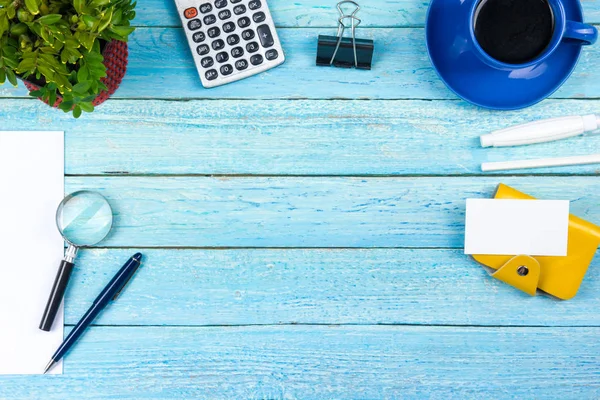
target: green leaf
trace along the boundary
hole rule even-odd
[[[87,80],[89,76],[88,69],[86,68],[80,68],[78,72],[77,73],[77,78],[78,82],[86,81]]]
[[[38,68],[39,72],[45,77],[46,81],[50,81],[54,80],[56,75],[53,70],[43,65],[39,65]]]
[[[16,58],[8,57],[4,57],[3,61],[6,66],[12,68],[12,69],[16,69],[18,65],[18,62]]]
[[[94,107],[92,103],[90,102],[80,102],[79,105],[83,111],[88,112],[92,112],[94,111]]]
[[[73,110],[73,115],[75,118],[79,118],[81,116],[82,112],[82,110],[80,106],[75,106]]]
[[[25,0],[25,5],[27,9],[31,14],[35,15],[39,14],[39,5],[38,0]]]
[[[81,101],[85,103],[89,103],[93,102],[96,98],[98,96],[94,95],[90,95],[92,96],[87,96],[81,99]]]
[[[56,90],[51,90],[48,97],[48,101],[51,106],[52,106],[56,103],[57,97],[57,95]]]
[[[59,108],[64,111],[66,112],[70,111],[73,107],[74,104],[73,101],[69,100],[65,100],[60,104]]]
[[[100,21],[100,23],[98,27],[98,32],[101,32],[108,27],[108,26],[111,22],[112,18],[112,8]]]
[[[84,15],[80,18],[82,18],[82,20],[88,28],[93,28],[95,24],[97,24],[99,20],[98,19],[98,18],[88,15]]]
[[[9,30],[9,21],[7,16],[3,9],[0,9],[0,37],[4,35],[5,32]]]
[[[54,38],[52,37],[51,39],[50,34],[50,32],[49,31],[45,29],[41,29],[40,31],[40,35],[43,40],[50,45],[53,45],[54,43]]]
[[[15,74],[12,70],[8,69],[6,71],[7,78],[11,84],[15,87],[18,87],[16,75]]]
[[[100,8],[109,4],[110,2],[110,0],[92,0],[92,1],[89,6],[95,9]]]
[[[34,91],[30,91],[29,94],[30,96],[38,98],[43,96],[44,94],[42,90],[32,90]]]
[[[36,19],[38,20],[34,21],[44,25],[51,25],[55,24],[60,21],[61,21],[62,17],[62,15],[58,14],[49,14]]]
[[[17,68],[16,68],[19,73],[23,73],[25,72],[34,70],[36,67],[36,59],[32,58],[24,58],[19,64]]]
[[[10,31],[11,35],[15,36],[19,36],[20,35],[25,34],[28,32],[28,28],[26,24],[22,23],[16,23],[18,24],[13,24],[10,29]]]
[[[81,14],[83,13],[83,9],[85,5],[85,0],[73,0],[73,5],[77,13]]]
[[[76,64],[79,60],[82,57],[80,52],[78,50],[65,48],[62,52],[61,55],[61,61],[64,63]]]
[[[135,29],[134,27],[126,26],[114,26],[114,25],[109,28],[110,31],[123,38],[124,39],[126,39]]]
[[[123,13],[122,9],[116,9],[113,14],[112,21],[110,22],[114,25],[120,25],[122,20]]]
[[[0,85],[5,83],[6,79],[6,72],[4,68],[0,68]]]
[[[75,93],[85,95],[90,88],[90,82],[88,81],[82,81],[84,82],[79,82],[79,83],[73,86],[73,90]]]

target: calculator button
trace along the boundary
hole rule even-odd
[[[226,7],[228,3],[227,0],[216,0],[215,3],[214,2],[216,8],[219,9]]]
[[[233,72],[233,68],[230,64],[226,64],[226,65],[221,66],[220,70],[222,75],[229,75]]]
[[[221,63],[225,62],[229,60],[229,55],[225,52],[219,52],[215,57],[217,62]]]
[[[217,51],[223,49],[225,46],[225,44],[223,40],[222,39],[218,39],[212,42],[212,48]]]
[[[255,54],[257,55],[253,55],[250,59],[250,61],[254,66],[259,65],[263,63],[263,57],[259,54]]]
[[[222,28],[225,33],[229,33],[234,31],[236,28],[235,24],[232,22],[228,22],[224,24],[223,24]]]
[[[234,6],[233,12],[237,15],[244,14],[246,11],[246,7],[243,5],[239,5],[235,7]]]
[[[194,33],[192,38],[195,43],[200,43],[204,41],[205,40],[205,36],[204,32],[197,32],[195,33]]]
[[[212,57],[209,56],[202,59],[201,62],[202,67],[206,68],[211,67],[214,63],[214,61]]]
[[[229,10],[221,10],[218,15],[220,20],[226,20],[230,18],[232,14],[231,13]]]
[[[236,4],[241,2],[243,0],[230,0],[232,4]]]
[[[200,20],[198,19],[194,19],[190,21],[189,21],[187,26],[189,30],[196,30],[201,28],[202,26],[202,24]]]
[[[249,40],[253,39],[255,36],[255,34],[253,30],[249,29],[242,32],[242,38],[243,38],[248,41]]]
[[[208,54],[210,50],[209,46],[205,44],[198,46],[196,50],[197,50],[197,53],[201,56]]]
[[[269,26],[265,24],[258,26],[257,30],[262,46],[266,48],[270,47],[274,45],[274,39],[271,33]]]
[[[259,50],[259,46],[257,42],[251,42],[247,44],[246,48],[249,53],[253,53]]]
[[[202,13],[205,14],[209,12],[213,9],[211,4],[209,3],[204,3],[206,4],[202,4],[199,8]]]
[[[221,33],[219,28],[217,27],[210,27],[207,32],[209,37],[212,38],[218,37],[220,34]]]
[[[227,43],[231,46],[238,44],[240,42],[240,38],[237,34],[233,34],[227,37]]]
[[[218,74],[216,70],[214,69],[208,70],[205,74],[206,79],[210,81],[216,79],[218,76]]]
[[[277,50],[273,49],[269,50],[265,53],[265,58],[270,61],[278,58],[278,54]]]
[[[253,0],[249,2],[248,6],[250,10],[255,10],[259,9],[262,5],[260,1],[261,0]]]
[[[244,51],[242,47],[236,47],[231,49],[231,54],[234,58],[238,58],[244,55]]]
[[[246,60],[242,59],[237,61],[236,61],[235,65],[236,69],[241,70],[239,71],[244,70],[248,67],[248,63]]]
[[[251,23],[250,19],[247,17],[243,17],[238,20],[238,25],[240,28],[244,28],[248,27]]]
[[[198,12],[196,8],[192,7],[191,8],[187,8],[184,12],[184,16],[188,19],[195,18],[198,14]]]
[[[215,23],[217,20],[215,15],[211,14],[204,17],[204,22],[206,25],[210,25]]]
[[[265,21],[266,19],[266,15],[262,12],[258,12],[253,15],[253,20],[255,23],[259,23]]]

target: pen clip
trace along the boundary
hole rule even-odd
[[[124,289],[131,280],[138,270],[141,265],[141,263],[139,260],[135,259],[135,260],[138,264],[137,268],[136,268],[127,280],[117,292],[114,296],[113,295],[112,301],[114,301],[120,296]]]

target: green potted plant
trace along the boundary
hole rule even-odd
[[[134,29],[129,23],[135,16],[135,3],[130,0],[0,0],[0,85],[7,80],[16,87],[18,78],[24,81],[32,96],[37,97],[49,104],[79,117],[83,111],[90,112],[116,90],[124,74],[127,60],[127,39]]]

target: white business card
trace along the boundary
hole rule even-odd
[[[533,256],[567,256],[569,216],[569,201],[557,200],[515,200],[493,199],[468,199],[466,211],[465,242],[465,254],[494,255],[518,255],[523,254]]]

